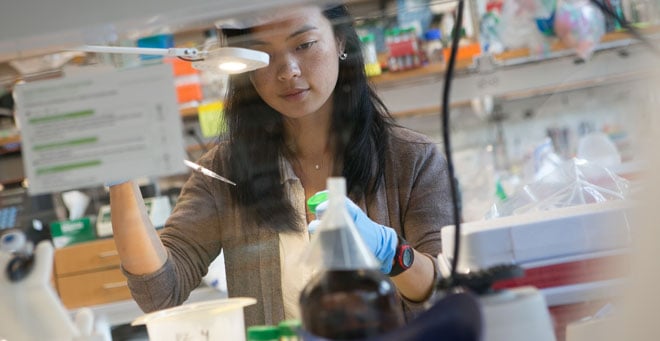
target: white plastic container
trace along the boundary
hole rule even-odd
[[[158,311],[142,316],[133,321],[131,325],[146,325],[148,335],[150,340],[167,341],[185,340],[190,341],[205,340],[228,340],[245,341],[245,327],[243,311],[243,307],[257,303],[255,298],[230,298],[189,304]]]

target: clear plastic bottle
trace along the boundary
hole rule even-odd
[[[407,57],[409,60],[409,68],[416,68],[421,66],[421,61],[420,56],[422,52],[416,31],[415,27],[409,27],[404,29],[405,34],[406,38],[406,42],[409,47],[410,51],[409,55]]]
[[[380,75],[382,71],[379,62],[375,44],[375,37],[373,33],[368,34],[360,37],[361,42],[361,46],[364,58],[365,68],[366,75],[370,77],[373,76]]]
[[[388,51],[388,60],[387,67],[390,72],[395,72],[400,70],[401,68],[397,55],[395,53],[395,49],[397,41],[397,36],[396,38],[397,33],[395,29],[388,29],[385,33],[385,40]]]
[[[401,51],[401,58],[403,66],[402,70],[407,70],[413,68],[413,56],[412,43],[408,32],[406,28],[399,28],[399,48]]]
[[[444,38],[443,44],[446,46],[450,46],[453,35],[455,23],[453,13],[447,12],[442,15],[441,24],[441,31],[445,33]]]
[[[300,301],[303,328],[305,333],[329,339],[351,340],[377,336],[402,326],[404,322],[399,298],[394,285],[379,269],[380,265],[362,239],[348,214],[345,204],[346,197],[345,180],[341,178],[329,178],[328,183],[328,206],[321,219],[321,223],[318,229],[313,235],[308,251],[308,260],[319,270],[302,291]]]
[[[437,29],[431,29],[425,32],[424,36],[425,40],[424,48],[427,59],[429,63],[437,63],[443,61],[443,48],[441,30]]]

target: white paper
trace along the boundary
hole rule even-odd
[[[181,120],[176,100],[175,86],[171,67],[168,63],[153,66],[124,70],[116,70],[23,84],[16,87],[15,92],[17,114],[21,129],[23,161],[31,195],[95,186],[111,181],[149,176],[164,176],[182,173],[186,171],[182,161],[185,157]]]

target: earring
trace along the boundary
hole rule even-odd
[[[346,60],[347,56],[347,53],[346,52],[342,52],[339,56],[339,59],[343,61]]]

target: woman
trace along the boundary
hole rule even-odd
[[[440,227],[451,223],[451,208],[445,162],[433,143],[423,136],[394,125],[384,107],[367,82],[358,38],[344,6],[324,10],[314,6],[306,6],[269,17],[269,21],[246,30],[227,31],[230,43],[264,51],[271,56],[268,67],[231,78],[225,115],[228,122],[229,138],[202,157],[198,163],[237,182],[235,187],[197,173],[192,174],[182,190],[179,200],[159,238],[146,216],[137,186],[130,181],[110,188],[114,237],[133,296],[143,310],[150,311],[181,304],[199,284],[210,263],[224,250],[229,295],[255,297],[259,303],[245,309],[246,325],[273,323],[298,316],[298,297],[311,272],[299,263],[299,256],[309,241],[307,225],[314,218],[306,211],[305,200],[324,188],[328,176],[344,176],[347,180],[347,194],[357,205],[356,224],[400,292],[408,317],[421,309],[421,304],[431,293],[436,274],[434,258],[440,251]],[[404,239],[414,248],[414,261],[406,271],[393,260],[398,246]]]

